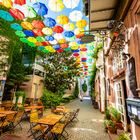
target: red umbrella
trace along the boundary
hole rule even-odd
[[[26,0],[14,0],[14,3],[19,5],[23,5],[26,4]]]
[[[43,41],[45,42],[41,42],[43,46],[47,46],[51,44],[47,41]]]
[[[17,19],[21,20],[25,18],[24,14],[19,10],[17,9],[11,8],[9,11],[12,16]]]
[[[84,34],[80,34],[76,35],[76,38],[80,38],[84,36]]]
[[[73,53],[73,56],[78,57],[79,55],[79,53]]]
[[[58,49],[57,51],[58,53],[62,53],[63,51],[63,49]]]
[[[87,51],[87,48],[82,48],[79,50],[83,51]]]
[[[64,43],[66,44],[62,44],[59,46],[63,49],[68,48],[68,44]]]
[[[54,32],[59,33],[61,33],[65,30],[60,26],[55,26],[53,29]]]
[[[41,29],[45,27],[45,26],[43,22],[43,21],[38,20],[34,20],[33,19],[32,24],[35,28]]]
[[[43,36],[45,34],[43,34],[41,29],[34,29],[33,32],[35,35],[36,36]]]

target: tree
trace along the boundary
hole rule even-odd
[[[46,88],[51,91],[55,93],[57,92],[61,93],[59,92],[63,93],[64,90],[71,87],[71,83],[72,85],[74,81],[74,78],[78,72],[77,63],[76,65],[75,60],[72,56],[72,52],[65,52],[61,53],[50,53],[46,56],[42,58],[46,59],[46,63],[44,63],[44,67],[46,71],[45,84]]]

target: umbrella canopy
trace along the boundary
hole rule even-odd
[[[57,16],[56,20],[58,24],[62,24],[63,25],[68,23],[69,21],[68,17],[64,15],[61,15]]]
[[[26,17],[24,15],[20,10],[12,8],[9,10],[9,11],[12,16],[17,19],[22,20]]]
[[[25,21],[24,20],[21,24],[22,27],[27,30],[32,30],[33,28],[32,24],[29,22]]]
[[[36,40],[39,42],[44,42],[46,40],[42,37],[38,36],[37,38],[36,36]]]
[[[74,30],[74,34],[77,35],[83,33],[84,33],[84,29],[82,28],[77,28]]]
[[[64,43],[66,44],[62,44],[59,46],[63,49],[68,48],[68,44]]]
[[[76,50],[80,47],[76,46],[71,46],[72,51],[73,50]]]
[[[50,0],[48,4],[48,5],[50,9],[51,10],[55,12],[59,12],[63,10],[64,9],[64,5],[62,1],[63,0]]]
[[[73,56],[78,57],[79,55],[79,53],[73,53]]]
[[[48,9],[45,4],[38,2],[36,3],[34,3],[33,6],[34,10],[36,11],[38,15],[43,16],[47,14],[48,13]]]
[[[46,27],[42,29],[42,32],[46,35],[52,35],[53,31],[51,28],[47,27]]]
[[[18,23],[14,23],[10,25],[12,29],[21,31],[22,29],[22,28]]]
[[[9,14],[9,12],[2,10],[0,10],[0,18],[1,18],[7,21],[11,22],[15,19]]]
[[[68,37],[73,37],[74,35],[75,34],[71,31],[66,31],[64,34],[64,36],[70,38]]]
[[[43,36],[45,34],[43,34],[41,29],[34,29],[33,32],[35,36]]]
[[[60,45],[55,45],[52,47],[56,50],[59,50],[60,49]]]
[[[66,8],[69,8],[73,9],[77,7],[80,1],[81,0],[63,0],[63,2]]]
[[[14,0],[14,3],[19,5],[23,5],[26,4],[26,0]]]
[[[34,35],[35,34],[31,31],[29,30],[25,30],[23,31],[26,36],[30,36],[33,37]]]
[[[32,7],[25,5],[26,6],[22,6],[22,10],[25,16],[25,17],[29,18],[33,18],[37,16],[35,15],[37,15],[35,11]]]
[[[54,32],[58,33],[62,33],[64,31],[62,27],[57,25],[57,27],[56,25],[53,29]]]
[[[69,23],[64,25],[64,29],[67,31],[71,31],[74,30],[75,27],[73,23]]]
[[[20,41],[24,43],[27,43],[28,42],[27,38],[20,38]]]
[[[15,34],[20,37],[25,37],[26,35],[21,31],[16,31]]]
[[[2,5],[8,8],[11,8],[13,4],[12,0],[2,0]]]
[[[55,35],[54,33],[54,38],[57,40],[63,39],[63,35],[60,33],[56,33]]]
[[[57,44],[57,41],[55,40],[51,41],[49,41],[50,44],[55,45]]]
[[[60,48],[61,49],[57,50],[58,53],[62,53],[64,50]]]
[[[82,12],[77,10],[73,10],[75,11],[72,11],[69,15],[70,20],[74,22],[81,20],[83,16]]]
[[[54,37],[52,36],[45,36],[45,39],[48,41],[53,41],[54,39]]]
[[[45,42],[41,42],[42,44],[42,45],[46,46],[51,44],[47,41],[43,41]]]
[[[56,21],[52,18],[48,17],[47,18],[46,17],[44,21],[43,21],[45,25],[51,28],[55,26],[56,25]]]
[[[58,43],[62,44],[67,42],[66,41],[64,38],[63,38],[58,40],[57,39]]]
[[[31,42],[36,43],[38,41],[33,37],[28,37],[27,40]]]
[[[44,23],[40,20],[34,20],[33,19],[32,24],[34,27],[35,28],[41,29],[45,27]]]
[[[87,24],[86,20],[82,19],[83,20],[80,20],[76,22],[76,26],[79,28],[84,28]]]

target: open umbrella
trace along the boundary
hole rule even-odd
[[[26,0],[14,0],[14,3],[19,5],[23,5],[26,4]]]
[[[86,26],[87,25],[87,21],[83,19],[81,20],[80,20],[76,22],[76,26],[79,28],[82,28]]]
[[[33,6],[34,10],[36,11],[38,15],[43,16],[47,14],[48,13],[48,9],[45,4],[38,2],[36,3],[34,3]]]
[[[24,43],[27,43],[28,42],[27,38],[23,38],[25,37],[21,38],[20,37],[20,41]]]
[[[54,45],[58,44],[56,40],[52,40],[54,41],[49,41],[50,44]]]
[[[2,5],[8,8],[11,8],[13,4],[12,0],[2,0]]]
[[[42,45],[46,46],[51,44],[47,41],[43,41],[45,42],[41,42],[42,44]]]
[[[51,28],[55,26],[56,25],[56,21],[52,18],[48,17],[47,18],[46,17],[44,21],[43,21],[45,25]]]
[[[56,25],[53,29],[54,32],[58,33],[62,33],[64,31],[62,27],[57,25],[57,27]]]
[[[69,23],[64,25],[64,29],[67,31],[71,31],[74,30],[75,27],[73,23]]]
[[[45,36],[45,39],[48,41],[53,41],[54,39],[54,37],[52,36]]]
[[[26,35],[22,32],[24,31],[16,31],[15,34],[20,37],[25,37]]]
[[[54,11],[55,12],[59,12],[63,10],[64,9],[64,5],[62,1],[63,0],[49,0],[48,7],[49,5],[50,10]]]
[[[42,42],[36,42],[35,45],[38,46],[42,46],[43,45]]]
[[[41,51],[44,50],[44,46],[39,46],[37,49]]]
[[[47,27],[46,27],[42,29],[42,32],[46,35],[52,35],[53,32],[51,28]]]
[[[66,43],[66,39],[63,38],[58,40],[57,39],[58,43],[63,44],[61,43]]]
[[[4,19],[5,20],[10,22],[14,20],[14,19],[9,13],[9,12],[2,10],[0,10],[0,18]]]
[[[70,38],[68,37],[73,37],[74,35],[75,34],[71,31],[66,31],[64,34],[64,36]]]
[[[64,50],[60,48],[60,49],[57,50],[58,53],[62,53]]]
[[[25,30],[23,31],[26,36],[31,36],[31,37],[35,36],[33,32],[29,30]]]
[[[73,11],[69,14],[69,16],[70,20],[74,22],[75,22],[82,19],[83,15],[81,11],[75,10]]]
[[[59,50],[60,49],[60,45],[53,45],[53,47],[55,50]]]
[[[25,5],[26,6],[22,6],[22,10],[25,16],[25,17],[29,18],[33,18],[36,17],[37,13],[36,12],[32,7]]]
[[[68,48],[68,44],[64,43],[65,44],[61,44],[60,47],[63,49]]]
[[[77,7],[80,1],[81,0],[63,0],[63,2],[66,8],[69,8],[73,9]]]
[[[76,50],[80,47],[76,46],[71,46],[72,51],[73,50]]]
[[[38,41],[33,37],[28,37],[27,40],[31,42],[36,43]]]
[[[63,35],[61,33],[57,33],[53,35],[56,40],[58,40],[63,39]]]
[[[34,27],[35,28],[41,29],[45,27],[44,23],[40,20],[34,20],[33,19],[32,24]]]
[[[76,28],[74,31],[75,36],[76,35],[84,33],[84,29],[82,28]]]
[[[12,29],[21,31],[23,28],[17,23],[12,23],[10,26]]]
[[[37,38],[36,36],[36,40],[39,42],[44,42],[45,41],[44,37],[42,37],[38,36]]]
[[[63,25],[68,23],[69,21],[68,17],[64,15],[61,15],[57,16],[56,20],[58,24],[62,24]]]
[[[65,48],[64,51],[67,52],[71,51],[71,48],[69,47],[67,48]]]
[[[75,57],[78,57],[79,55],[79,53],[73,53],[74,58]]]
[[[12,16],[17,19],[22,20],[26,17],[24,15],[20,10],[12,8],[9,10],[9,11]]]
[[[33,28],[32,24],[30,22],[24,21],[20,23],[22,24],[21,25],[24,29],[28,30],[32,30]]]
[[[34,29],[32,30],[35,36],[43,36],[45,34],[43,34],[41,29]]]

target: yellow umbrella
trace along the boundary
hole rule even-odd
[[[47,27],[46,27],[42,29],[42,32],[47,35],[52,35],[53,34],[53,30],[51,28]]]
[[[82,28],[76,28],[74,31],[75,35],[80,35],[78,34],[84,33],[84,29]]]
[[[49,51],[50,52],[55,52],[56,50],[51,46],[45,46],[45,49]]]
[[[58,43],[62,44],[67,42],[66,41],[63,37],[63,39],[60,39],[59,38]]]
[[[70,41],[69,46],[77,46],[77,43],[75,42],[71,42]]]
[[[65,24],[64,27],[65,30],[70,31],[74,30],[75,27],[73,23],[67,23],[69,24]]]
[[[86,45],[84,44],[79,45],[80,48],[86,48]]]
[[[76,26],[79,28],[82,28],[86,26],[87,24],[86,20],[82,19],[83,20],[80,20],[76,22]]]
[[[12,0],[2,0],[2,5],[8,8],[11,8],[13,3],[12,4]]]
[[[50,9],[51,10],[55,12],[59,12],[63,10],[64,9],[64,5],[62,1],[63,0],[50,0],[48,4],[48,5]]]
[[[76,50],[80,47],[76,46],[71,46],[72,51],[73,50]]]
[[[63,25],[68,23],[69,21],[68,17],[64,15],[60,15],[58,16],[57,16],[56,20],[58,23]]]
[[[21,23],[21,25],[24,29],[31,30],[34,28],[30,22],[27,22],[25,21]]]
[[[36,43],[38,41],[33,37],[28,37],[27,40],[31,42]]]

